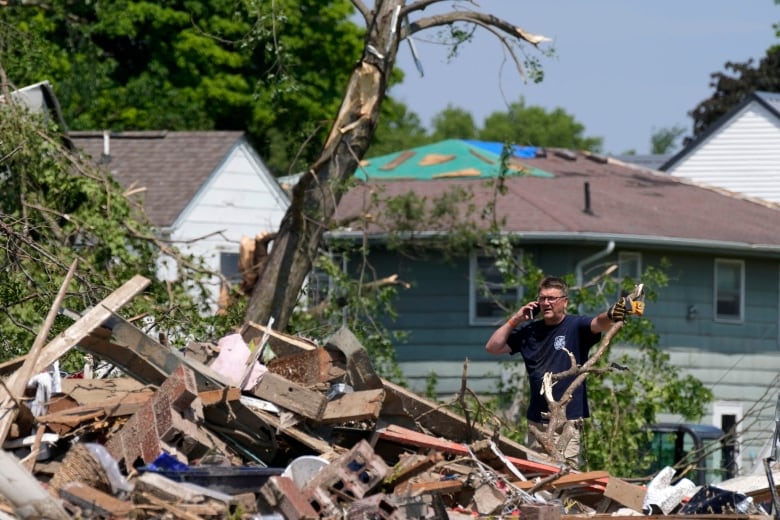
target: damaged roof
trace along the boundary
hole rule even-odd
[[[521,160],[530,167],[553,175],[549,177],[535,176],[512,176],[505,178],[506,194],[497,196],[496,208],[499,219],[506,218],[502,231],[529,239],[566,240],[609,239],[674,247],[737,250],[780,256],[780,237],[776,230],[780,222],[780,206],[748,198],[729,191],[696,184],[655,171],[583,152],[549,149],[543,154]],[[466,203],[485,208],[493,201],[495,186],[489,182],[463,182],[459,179],[405,180],[401,182],[390,180],[366,182],[352,189],[341,199],[336,218],[343,219],[371,212],[372,219],[365,229],[380,238],[387,223],[380,208],[366,206],[372,202],[365,194],[372,192],[385,197],[411,192],[430,201],[456,186],[473,191],[474,199]],[[341,236],[362,232],[355,221],[354,227],[338,232]],[[418,235],[447,231],[431,227],[414,231]],[[474,225],[488,228],[488,220],[477,220]]]
[[[424,180],[450,178],[495,178],[501,174],[501,154],[503,147],[502,143],[453,139],[449,139],[434,143],[361,161],[355,174],[356,178],[363,180],[402,179]],[[551,177],[549,173],[523,162],[524,158],[535,157],[537,147],[515,147],[513,157],[508,161],[506,176],[532,176]]]

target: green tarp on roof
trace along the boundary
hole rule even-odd
[[[496,148],[479,146],[477,142],[457,139],[450,139],[382,156],[364,160],[358,168],[355,174],[357,178],[365,180],[391,180],[407,179],[422,180],[452,178],[494,178],[499,175],[501,166],[500,154],[490,151]],[[552,177],[552,174],[523,163],[522,159],[514,157],[510,161],[508,175],[516,175]]]

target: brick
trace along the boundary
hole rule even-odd
[[[193,371],[181,365],[166,379],[160,387],[159,392],[167,396],[173,408],[179,411],[185,411],[198,396],[198,392],[196,380]]]
[[[284,518],[291,520],[315,520],[320,517],[306,498],[297,487],[291,478],[280,476],[271,476],[260,489],[260,493],[262,497],[272,509],[277,510],[283,514]]]

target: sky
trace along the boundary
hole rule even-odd
[[[560,107],[585,127],[584,137],[603,137],[602,153],[650,153],[652,134],[660,129],[681,126],[689,136],[693,124],[688,112],[715,92],[710,83],[712,72],[725,72],[725,62],[758,61],[770,46],[780,43],[772,26],[780,21],[780,6],[771,0],[478,0],[479,10],[499,16],[529,32],[551,37],[556,56],[546,58],[528,46],[528,54],[540,56],[546,78],[539,84],[523,80],[497,39],[485,31],[479,31],[472,44],[464,47],[456,58],[448,61],[446,48],[433,41],[434,31],[419,33],[414,42],[425,76],[418,74],[408,43],[402,42],[396,63],[405,73],[404,84],[394,87],[389,93],[417,113],[427,128],[433,116],[450,105],[470,111],[479,127],[488,114],[506,110],[507,105],[524,97],[526,106],[537,105],[550,111]],[[440,4],[449,8],[454,2]]]

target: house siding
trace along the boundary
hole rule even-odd
[[[722,188],[752,197],[761,198],[774,203],[780,203],[780,122],[776,116],[756,101],[748,105],[679,161],[666,170],[672,175]]]
[[[259,161],[247,144],[243,142],[234,148],[177,219],[171,232],[171,239],[180,243],[180,249],[202,257],[211,270],[219,271],[221,252],[238,253],[240,239],[244,236],[253,237],[262,232],[273,232],[277,230],[288,205],[287,198],[272,176]],[[215,278],[210,283],[213,301],[216,302],[219,290],[219,280]],[[195,243],[187,243],[194,238],[203,238]]]
[[[657,289],[657,301],[648,302],[645,316],[651,320],[659,337],[659,347],[670,355],[670,362],[684,374],[694,376],[714,392],[716,401],[737,406],[751,419],[741,438],[743,458],[758,452],[772,432],[776,397],[780,389],[780,350],[778,346],[778,293],[780,269],[776,261],[734,257],[745,262],[745,323],[720,323],[713,320],[714,261],[723,255],[685,254],[618,246],[610,255],[585,268],[585,280],[617,260],[620,251],[641,252],[643,267],[660,266],[663,258],[669,260],[669,286]],[[493,357],[484,351],[484,345],[495,325],[469,325],[469,260],[464,258],[445,265],[423,260],[414,261],[378,252],[372,260],[382,276],[395,273],[413,285],[410,289],[400,292],[396,304],[398,319],[387,324],[390,328],[409,333],[406,341],[397,344],[397,358],[411,389],[423,392],[431,376],[436,377],[436,391],[443,400],[460,390],[466,361],[470,388],[479,394],[495,393],[508,364],[523,372],[522,360],[511,356]],[[578,261],[593,254],[598,248],[529,245],[522,249],[548,274],[572,273]],[[619,335],[610,348],[612,359],[623,353],[637,353],[636,349],[621,344]],[[693,319],[686,319],[689,305],[696,305],[697,313]],[[708,423],[715,420],[710,409],[701,422]],[[663,417],[674,421],[682,418]]]

